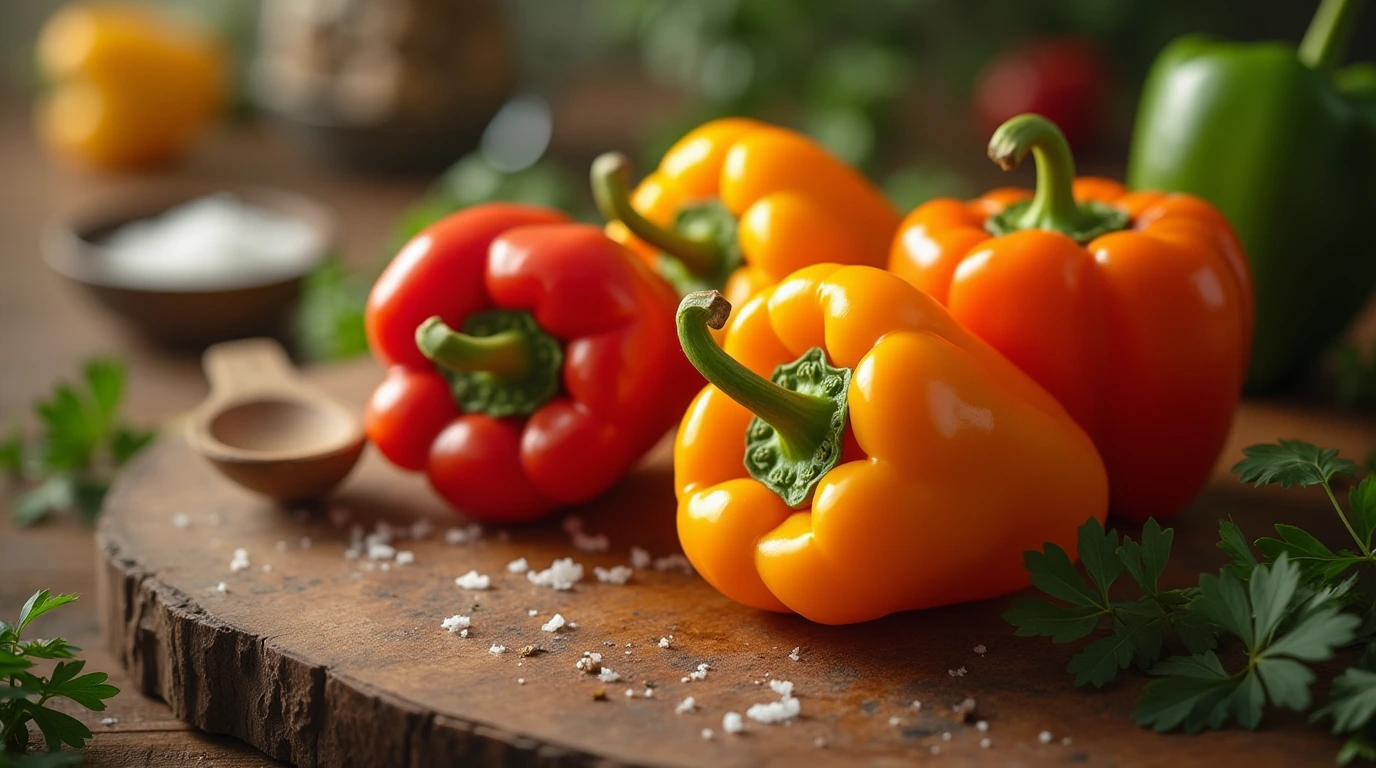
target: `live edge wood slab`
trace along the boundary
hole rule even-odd
[[[415,563],[388,567],[345,558],[350,528],[332,525],[328,509],[285,511],[228,483],[170,432],[123,474],[110,497],[98,535],[102,608],[108,644],[144,693],[164,699],[177,716],[206,731],[238,737],[274,757],[302,766],[575,765],[638,764],[665,765],[857,764],[1278,766],[1331,765],[1339,742],[1295,716],[1271,712],[1258,732],[1235,729],[1198,736],[1158,735],[1135,727],[1130,719],[1142,678],[1133,672],[1103,691],[1076,690],[1064,669],[1075,648],[1017,637],[999,617],[1010,599],[900,615],[858,626],[828,627],[736,606],[697,577],[678,571],[639,570],[625,587],[598,583],[591,568],[625,564],[634,545],[660,557],[677,551],[667,444],[604,499],[576,510],[588,533],[608,535],[608,552],[578,552],[555,519],[539,526],[488,530],[476,544],[447,545],[442,532],[467,523],[434,501],[421,479],[395,471],[372,452],[331,504],[368,530],[383,520],[402,530],[420,518],[432,521],[436,534],[395,544],[414,553]],[[1338,529],[1320,494],[1240,487],[1225,473],[1243,445],[1285,437],[1304,438],[1360,458],[1376,441],[1372,422],[1254,402],[1242,409],[1216,479],[1197,504],[1173,523],[1178,533],[1168,581],[1182,585],[1221,561],[1214,546],[1218,517],[1231,515],[1251,537],[1263,535],[1276,520],[1304,521],[1338,543]],[[743,735],[723,733],[722,716],[779,698],[766,685],[772,679],[793,681],[803,714],[788,726],[747,722]],[[558,592],[507,572],[507,563],[523,556],[537,570],[570,555],[587,568],[586,577],[570,592]],[[360,406],[381,374],[363,363],[315,372],[314,381],[343,402]],[[598,652],[623,681],[606,685],[574,668],[584,651]],[[490,591],[463,591],[453,580],[473,568],[493,578]],[[972,696],[988,734],[954,716],[952,705]],[[439,622],[453,614],[472,615],[470,638],[443,631]],[[540,628],[556,611],[577,625],[552,634]],[[232,573],[228,563],[238,547],[248,552],[252,567]],[[711,666],[706,680],[680,681],[703,661]],[[675,706],[691,695],[697,711],[676,715]],[[523,658],[518,650],[530,644],[544,652]],[[511,650],[494,657],[494,642]]]

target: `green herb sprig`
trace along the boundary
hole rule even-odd
[[[1376,603],[1358,588],[1360,578],[1376,572],[1372,541],[1376,528],[1376,482],[1371,474],[1349,490],[1345,509],[1335,486],[1340,479],[1356,480],[1357,463],[1303,441],[1250,446],[1233,469],[1240,482],[1284,487],[1321,486],[1355,546],[1333,550],[1297,525],[1276,524],[1276,536],[1257,539],[1254,549],[1233,521],[1220,520],[1218,546],[1230,560],[1219,572],[1200,575],[1196,586],[1162,590],[1158,584],[1171,554],[1173,532],[1148,519],[1138,541],[1107,531],[1093,518],[1079,528],[1077,550],[1084,577],[1062,548],[1052,543],[1024,555],[1032,584],[1054,600],[1030,599],[1016,602],[1004,615],[1021,636],[1045,636],[1060,644],[1101,634],[1072,657],[1067,669],[1079,685],[1105,686],[1131,665],[1149,675],[1134,718],[1139,725],[1159,731],[1216,729],[1232,721],[1251,730],[1260,724],[1267,706],[1307,712],[1315,707],[1310,689],[1318,677],[1310,665],[1331,659],[1337,650],[1361,641],[1369,645],[1358,663],[1333,679],[1328,701],[1311,713],[1312,721],[1331,720],[1333,733],[1349,737],[1337,758],[1342,764],[1358,757],[1376,760]],[[1109,591],[1124,573],[1129,575],[1133,589]]]
[[[120,692],[106,682],[107,674],[98,672],[81,674],[86,663],[73,657],[82,650],[60,638],[45,640],[22,640],[22,632],[36,618],[53,609],[79,599],[75,594],[50,595],[48,590],[34,593],[21,610],[16,624],[0,621],[0,679],[8,681],[8,687],[0,687],[0,766],[71,765],[80,761],[80,755],[58,752],[63,744],[80,750],[92,736],[89,728],[74,717],[46,706],[54,698],[65,697],[91,711],[104,711],[105,701]],[[43,735],[50,757],[25,756],[30,741],[29,722],[34,724]],[[47,678],[34,673],[37,660],[58,660]]]
[[[79,383],[58,382],[48,397],[37,402],[34,409],[41,428],[38,439],[30,444],[16,426],[0,444],[0,472],[32,487],[16,496],[12,514],[19,525],[31,525],[55,510],[75,509],[88,521],[96,516],[107,491],[111,474],[151,442],[156,432],[129,427],[119,418],[119,406],[124,394],[126,376],[123,364],[113,359],[93,359],[84,365]]]

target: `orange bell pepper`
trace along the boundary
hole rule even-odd
[[[1014,168],[1030,149],[1036,157],[1037,191],[1000,189],[969,203],[943,198],[924,203],[907,217],[893,245],[889,269],[945,304],[957,321],[995,347],[1050,391],[1094,440],[1108,469],[1114,512],[1135,521],[1174,514],[1195,497],[1207,479],[1226,438],[1247,367],[1253,322],[1253,301],[1249,269],[1239,242],[1224,217],[1208,203],[1191,195],[1125,191],[1120,184],[1106,179],[1074,178],[1073,157],[1060,131],[1046,119],[1024,114],[1005,123],[990,140],[990,156],[1006,168]]]
[[[866,621],[894,612],[988,598],[1022,589],[1028,582],[1021,554],[1050,540],[1074,552],[1077,525],[1106,516],[1108,491],[1104,468],[1091,442],[1054,398],[985,343],[960,327],[938,303],[884,270],[826,263],[806,268],[754,296],[736,312],[719,347],[707,327],[722,327],[732,307],[716,292],[691,293],[680,305],[677,324],[684,353],[711,383],[697,396],[681,422],[674,449],[678,533],[685,553],[704,579],[737,602],[766,610],[793,611],[822,624]]]
[[[866,178],[809,138],[791,130],[744,118],[725,118],[706,123],[684,136],[664,155],[659,166],[631,193],[631,167],[624,155],[609,152],[595,160],[592,170],[593,188],[610,237],[630,247],[683,293],[720,288],[731,301],[740,302],[803,266],[823,262],[840,262],[882,267],[902,215]]]

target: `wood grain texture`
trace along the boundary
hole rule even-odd
[[[1198,737],[1156,735],[1133,726],[1130,716],[1142,679],[1134,673],[1104,691],[1076,691],[1063,670],[1074,649],[1016,637],[999,616],[1009,599],[901,615],[854,627],[828,627],[736,606],[696,577],[673,571],[639,570],[626,586],[599,584],[590,569],[625,563],[632,545],[663,555],[676,551],[666,445],[602,501],[571,512],[611,540],[607,553],[578,553],[556,521],[505,531],[489,530],[477,544],[448,546],[439,532],[464,521],[437,504],[420,479],[398,473],[371,453],[334,502],[369,530],[380,519],[401,527],[423,517],[435,522],[435,536],[396,544],[415,553],[415,564],[389,567],[344,558],[349,531],[331,524],[325,511],[281,510],[226,483],[174,437],[167,437],[126,472],[112,495],[97,538],[106,562],[100,573],[108,642],[142,691],[163,698],[177,716],[202,729],[243,739],[275,758],[301,765],[728,765],[858,763],[884,766],[919,759],[963,765],[1330,765],[1338,743],[1297,716],[1270,713],[1261,732],[1231,729]],[[1218,517],[1231,516],[1255,537],[1276,519],[1303,520],[1325,535],[1338,532],[1320,494],[1242,488],[1222,472],[1198,504],[1177,521],[1176,557],[1166,579],[1179,585],[1221,561],[1214,544]],[[1246,445],[1283,436],[1304,437],[1360,457],[1376,440],[1372,423],[1249,403],[1241,413],[1223,467]],[[791,725],[748,724],[743,736],[722,733],[722,714],[777,698],[764,683],[773,678],[794,681],[803,716]],[[572,592],[556,592],[506,572],[506,563],[523,556],[537,569],[571,555],[590,571]],[[361,404],[380,372],[363,363],[316,374],[321,386],[347,403]],[[598,651],[624,681],[605,686],[573,667],[583,651]],[[982,734],[953,715],[950,707],[970,695],[990,725],[988,750],[977,746]],[[471,569],[492,576],[491,591],[460,590],[453,579]],[[465,639],[440,629],[443,617],[472,615],[472,636]],[[539,627],[556,611],[578,626],[547,634]],[[230,554],[241,546],[250,554],[252,568],[231,574]],[[706,681],[679,681],[701,661],[712,665]],[[685,695],[697,699],[697,713],[673,713]],[[523,659],[514,650],[531,643],[547,652]],[[192,516],[192,526],[181,530],[170,522],[178,512]],[[487,652],[494,642],[513,650],[498,657]],[[1054,744],[1038,743],[1042,729],[1055,734]],[[657,684],[652,699],[643,696],[647,679]],[[673,635],[667,650],[655,641]]]

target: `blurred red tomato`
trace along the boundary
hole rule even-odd
[[[974,104],[979,122],[986,136],[1011,117],[1030,112],[1044,116],[1057,124],[1073,147],[1084,147],[1097,139],[1108,77],[1109,58],[1094,44],[1081,38],[1052,38],[1000,54],[984,67],[977,79],[974,94]]]

